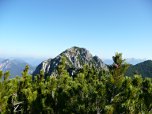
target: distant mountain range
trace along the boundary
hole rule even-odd
[[[45,74],[46,75],[50,75],[54,74],[55,76],[57,68],[61,61],[61,58],[64,57],[66,58],[66,67],[69,73],[73,72],[69,70],[71,68],[76,70],[81,68],[84,66],[82,65],[88,64],[86,65],[97,67],[95,68],[100,69],[108,71],[108,65],[112,64],[113,63],[112,59],[106,59],[102,61],[99,57],[95,56],[92,55],[87,49],[83,48],[75,47],[73,47],[66,50],[57,56],[58,57],[48,59],[44,61],[44,57],[43,59],[25,58],[17,58],[11,59],[13,58],[8,59],[0,58],[0,70],[5,71],[3,72],[10,71],[11,77],[12,78],[16,76],[16,75],[21,76],[21,74],[27,64],[30,66],[30,70],[29,73],[35,75],[40,73],[40,70],[43,70]],[[132,76],[137,73],[137,74],[141,74],[144,77],[152,77],[152,61],[150,60],[138,59],[132,58],[128,58],[130,59],[126,59],[126,62],[130,64],[130,66],[127,71],[126,74],[128,76]]]
[[[29,65],[30,68],[29,73],[32,74],[32,73],[35,69],[35,67],[34,67],[31,65],[30,65],[24,61],[15,59],[11,60],[12,59],[4,59],[6,60],[1,60],[0,63],[0,70],[4,71],[2,72],[10,71],[10,75],[11,73],[10,78],[13,78],[17,76],[21,76],[22,72],[27,64],[28,65]]]
[[[27,63],[35,67],[39,65],[42,61],[46,60],[46,58],[40,58],[28,57],[25,57],[21,58],[16,58],[26,62]]]
[[[41,63],[36,69],[33,74],[35,75],[40,73],[41,70],[43,70],[47,76],[48,75],[56,74],[56,70],[60,62],[62,57],[64,57],[66,58],[66,62],[67,70],[68,72],[68,68],[78,69],[82,67],[84,64],[88,64],[89,65],[94,66],[98,69],[108,70],[108,66],[105,64],[109,64],[108,65],[113,63],[113,61],[108,59],[109,60],[104,60],[104,63],[99,57],[95,56],[92,56],[89,51],[84,48],[74,47],[71,48],[66,50],[60,54],[56,57],[55,58],[46,60]],[[126,74],[128,76],[133,76],[136,72],[144,77],[152,77],[152,61],[150,60],[146,61],[143,59],[136,59],[132,58],[130,59],[126,59],[126,62],[130,64],[130,66],[127,71]]]
[[[136,65],[136,64],[146,61],[146,59],[139,59],[131,58],[127,58],[126,61],[128,64]],[[113,60],[111,59],[104,59],[104,61],[103,59],[104,63],[108,65],[113,64]]]

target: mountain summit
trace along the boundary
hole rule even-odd
[[[107,72],[108,68],[107,67],[99,57],[95,56],[92,55],[89,51],[84,48],[75,47],[71,47],[73,48],[70,48],[66,50],[60,54],[56,57],[52,59],[47,59],[49,60],[44,61],[39,65],[38,66],[34,72],[33,75],[35,75],[39,74],[41,70],[43,70],[45,74],[46,75],[50,75],[55,74],[56,70],[58,66],[61,61],[61,58],[64,57],[66,59],[65,64],[66,62],[66,67],[69,68],[79,69],[83,67],[85,65],[93,66],[97,68],[98,69],[106,70]]]

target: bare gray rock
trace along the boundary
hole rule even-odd
[[[102,69],[103,70],[108,71],[108,68],[99,57],[95,56],[92,56],[92,55],[89,51],[84,48],[74,47],[71,48],[66,50],[53,59],[49,59],[45,61],[44,61],[39,65],[38,66],[34,72],[33,75],[35,75],[39,74],[41,70],[43,70],[45,74],[45,75],[49,76],[54,75],[56,74],[56,70],[60,62],[62,57],[65,57],[66,59],[66,67],[69,68],[79,69],[83,67],[85,65],[93,66],[98,69]]]

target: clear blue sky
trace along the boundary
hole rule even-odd
[[[137,58],[148,58],[152,59],[152,0],[0,0],[0,56],[14,56],[45,57],[53,57],[57,55],[64,50],[73,46],[78,46],[87,48],[93,55],[97,55],[103,58],[110,58],[117,51],[123,53],[124,57],[128,58],[132,57]]]

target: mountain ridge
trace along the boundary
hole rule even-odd
[[[83,48],[80,48],[75,46],[73,47],[68,49],[64,51],[54,58],[53,59],[49,59],[44,61],[39,65],[38,66],[34,72],[33,71],[33,75],[35,75],[39,74],[42,69],[46,75],[50,75],[54,74],[55,75],[57,71],[56,70],[60,62],[62,57],[65,57],[66,59],[66,64],[67,68],[73,68],[77,69],[81,68],[86,64],[90,66],[95,66],[95,67],[100,69],[100,68],[105,70],[108,71],[108,68],[99,57],[95,56],[92,55],[87,49]]]
[[[142,76],[143,77],[152,77],[152,60],[146,60],[146,61],[139,63],[135,65],[131,65],[128,69],[126,73],[127,76],[133,76],[134,74],[138,74]]]
[[[31,75],[34,70],[34,67],[31,65],[30,65],[24,61],[19,60],[15,59],[6,59],[0,62],[0,70],[4,71],[2,72],[10,71],[10,78],[13,78],[17,76],[21,76],[22,73],[26,65],[29,65],[30,67],[29,72]]]

